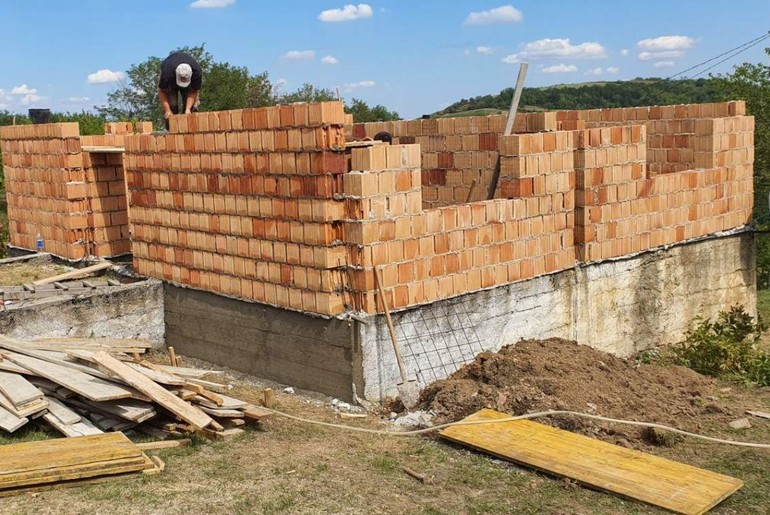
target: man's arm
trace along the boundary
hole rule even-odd
[[[164,117],[167,119],[173,114],[170,105],[168,96],[165,90],[159,88],[158,93],[161,105],[164,112]]]
[[[190,114],[192,109],[195,105],[199,95],[199,91],[195,90],[190,90],[187,95],[186,100],[185,110],[185,114]]]

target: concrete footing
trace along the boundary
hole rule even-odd
[[[143,338],[162,347],[164,340],[163,299],[163,283],[153,278],[84,295],[72,296],[64,295],[10,306],[0,313],[0,334],[25,340],[42,338],[75,337]]]
[[[746,232],[679,245],[615,261],[608,261],[466,295],[395,313],[394,323],[409,374],[423,385],[447,376],[483,350],[494,350],[524,338],[563,337],[626,357],[647,348],[680,341],[695,315],[711,316],[738,303],[756,313],[755,252],[753,233]],[[165,286],[166,341],[180,352],[284,383],[348,399],[356,393],[374,402],[396,393],[400,378],[384,316],[376,315],[360,320],[327,319],[173,286]]]

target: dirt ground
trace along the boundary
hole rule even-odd
[[[0,266],[0,286],[16,286],[25,284],[42,279],[50,277],[66,272],[70,269],[66,266],[51,262],[29,262],[23,261],[16,263],[11,263]]]
[[[571,514],[664,513],[654,508],[584,488],[562,479],[554,478],[440,440],[434,435],[418,437],[376,436],[311,425],[275,416],[270,421],[229,442],[196,441],[193,447],[156,452],[166,463],[166,471],[158,476],[58,491],[0,499],[0,513],[33,514],[260,513],[378,513],[441,514],[520,513]],[[711,435],[749,441],[770,441],[770,422],[754,418],[750,429],[735,431],[724,422],[747,407],[770,412],[770,390],[711,381],[681,369],[656,370],[595,353],[596,365],[589,363],[593,351],[565,342],[527,342],[496,357],[485,354],[459,374],[471,374],[468,378],[445,381],[424,392],[425,402],[439,411],[438,418],[449,419],[490,403],[507,411],[563,407],[586,410],[595,404],[597,413],[641,419],[651,416]],[[597,436],[612,441],[624,438],[648,452],[744,479],[746,486],[713,511],[725,514],[766,513],[770,502],[770,451],[734,448],[687,439],[664,439],[655,446],[619,427],[600,427]],[[319,395],[285,394],[279,385],[228,370],[223,379],[236,385],[230,395],[258,403],[265,385],[276,389],[277,409],[300,417],[353,426],[394,430],[393,424],[374,414],[355,419],[345,418],[330,405],[331,399]],[[0,437],[0,444],[52,436],[29,428],[13,439]],[[426,485],[404,474],[403,465],[426,475],[432,482]],[[218,367],[186,359],[184,366]],[[478,382],[475,397],[469,377],[487,378]],[[592,428],[579,422],[574,427],[591,435]],[[646,398],[655,399],[648,411],[643,411]],[[671,406],[661,404],[667,390]],[[729,411],[715,413],[710,403]],[[510,399],[501,399],[500,392],[508,392]]]
[[[420,408],[436,413],[438,422],[448,422],[461,419],[483,408],[490,408],[514,415],[547,410],[568,410],[602,415],[607,417],[660,423],[696,432],[702,429],[704,420],[727,423],[742,416],[742,406],[725,405],[717,400],[718,389],[714,381],[683,367],[643,364],[619,358],[570,341],[555,338],[546,340],[528,340],[506,347],[496,353],[486,352],[445,380],[437,382],[422,391]],[[623,445],[637,447],[655,443],[657,435],[644,429],[608,424],[586,419],[566,417],[545,420],[564,429],[575,431]]]

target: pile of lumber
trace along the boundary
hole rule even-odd
[[[222,439],[239,434],[246,423],[257,422],[271,414],[268,410],[225,395],[230,386],[202,379],[210,372],[189,368],[153,364],[140,357],[152,344],[140,340],[92,339],[54,339],[24,342],[0,335],[0,429],[10,434],[34,420],[47,424],[66,436],[85,436],[118,431],[143,433],[157,439],[182,436],[186,433],[198,432],[210,438]]]
[[[0,446],[0,498],[16,494],[96,483],[144,474],[157,474],[163,469],[163,462],[156,458],[148,458],[138,446],[134,444],[122,433],[109,433],[76,438],[56,439],[5,445]]]

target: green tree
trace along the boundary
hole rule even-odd
[[[345,107],[346,113],[353,115],[353,119],[357,123],[381,121],[393,121],[401,119],[397,112],[389,110],[381,104],[371,107],[365,102],[359,99],[353,98],[350,104]]]
[[[66,122],[78,122],[81,135],[104,135],[104,125],[107,120],[104,115],[83,111],[79,113],[52,113],[51,118],[51,123]]]
[[[755,131],[754,138],[755,148],[754,181],[755,196],[754,223],[759,229],[770,230],[770,206],[768,206],[768,194],[770,194],[770,93],[770,66],[764,63],[744,63],[734,67],[733,73],[714,76],[726,99],[741,99],[746,101],[748,114],[755,116]],[[757,251],[758,285],[761,289],[770,287],[770,237],[762,235],[757,238]],[[766,48],[765,52],[770,58],[770,48]]]
[[[201,93],[201,110],[205,111],[264,106],[272,104],[271,86],[266,73],[251,75],[247,68],[216,62],[212,54],[205,49],[204,45],[192,47],[182,47],[175,50],[186,52],[193,56],[200,65],[203,73],[203,89]],[[163,117],[157,94],[157,86],[162,58],[151,56],[141,63],[133,65],[126,72],[127,78],[119,87],[108,95],[108,104],[97,108],[98,112],[110,119],[125,120],[148,120],[162,125]]]
[[[324,88],[318,88],[309,83],[305,83],[294,92],[283,94],[276,91],[275,100],[277,104],[285,104],[299,102],[306,102],[310,103],[336,100],[336,95],[332,90]]]

